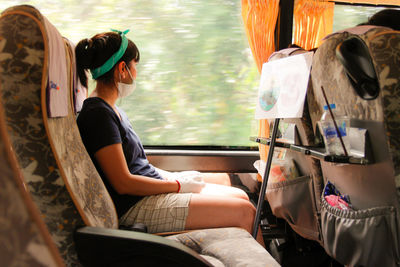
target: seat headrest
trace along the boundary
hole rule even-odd
[[[373,62],[366,44],[359,36],[352,36],[339,44],[336,48],[336,56],[342,64],[345,70],[346,74],[357,94],[362,98],[366,100],[374,100],[379,94],[380,88]]]

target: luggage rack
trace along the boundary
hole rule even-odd
[[[299,152],[306,155],[328,162],[335,163],[350,164],[367,165],[373,162],[370,158],[366,157],[360,157],[349,155],[351,156],[337,155],[332,155],[326,154],[324,147],[311,147],[292,144],[287,143],[280,141],[278,138],[275,142],[275,146],[288,149]],[[255,137],[250,137],[251,141],[266,145],[270,145],[271,141],[271,138]]]

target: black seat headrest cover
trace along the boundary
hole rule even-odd
[[[356,36],[352,36],[339,44],[336,48],[336,55],[340,62],[341,62],[350,81],[357,94],[362,98],[366,100],[374,100],[379,94],[380,88],[373,62],[367,46],[363,40]]]

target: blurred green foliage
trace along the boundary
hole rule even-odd
[[[153,145],[199,145],[244,146],[250,145],[249,137],[254,114],[258,85],[259,75],[250,52],[241,19],[240,10],[240,1],[214,0],[189,1],[147,1],[131,15],[144,18],[140,24],[132,25],[133,35],[142,54],[138,76],[138,89],[131,97],[122,100],[121,105],[127,113],[144,144]]]
[[[366,22],[372,15],[381,10],[385,8],[381,7],[365,6],[357,6],[336,4],[334,10],[334,19],[333,32],[334,32],[351,27],[358,25],[358,24]]]

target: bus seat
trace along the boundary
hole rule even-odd
[[[293,180],[288,180],[275,183],[269,179],[267,187],[266,196],[272,211],[274,215],[287,221],[293,230],[304,238],[316,241],[321,242],[318,219],[318,212],[320,209],[320,196],[322,192],[322,175],[319,161],[313,158],[306,156],[299,152],[285,149],[285,161],[294,161],[299,173],[299,177],[297,177]],[[313,146],[316,144],[315,137],[311,122],[309,107],[312,107],[314,99],[312,93],[312,85],[310,80],[308,85],[307,94],[302,117],[293,119],[281,119],[280,124],[290,123],[295,125],[300,141],[301,145],[308,146]],[[295,56],[309,51],[299,48],[287,48],[273,53],[270,57],[268,61],[278,60],[290,56]]]
[[[366,142],[371,146],[373,157],[365,164],[337,164],[321,161],[324,183],[331,182],[343,194],[348,195],[352,206],[351,210],[340,210],[331,206],[321,196],[321,230],[324,247],[328,254],[344,265],[355,266],[398,266],[400,259],[400,201],[400,144],[399,140],[400,118],[399,94],[400,90],[400,66],[398,56],[400,52],[400,32],[381,27],[372,27],[363,33],[357,34],[345,31],[329,36],[317,50],[313,59],[311,75],[314,95],[318,106],[314,111],[312,122],[314,127],[321,116],[325,102],[321,87],[323,87],[329,103],[336,103],[336,108],[351,119],[351,127],[366,129],[369,137]],[[364,76],[361,70],[366,67],[375,71],[379,88],[374,88],[368,96],[360,91],[356,79]],[[360,65],[360,58],[352,59],[344,47],[355,40],[358,50],[363,49],[363,58],[371,58],[372,65]],[[337,49],[343,58],[338,58],[336,54]],[[370,81],[374,83],[372,72]]]
[[[363,40],[356,36],[352,36],[339,44],[336,49],[336,55],[342,64],[348,78],[356,92],[360,97],[366,100],[371,100],[376,98],[379,94],[379,85],[374,67],[368,48]]]
[[[0,247],[1,266],[56,266],[61,267],[65,265],[43,221],[41,220],[39,212],[28,191],[25,190],[26,186],[11,146],[10,141],[5,129],[6,125],[3,115],[4,111],[0,103],[0,204],[0,226],[1,230]]]
[[[84,224],[71,199],[64,183],[49,143],[43,117],[42,99],[42,94],[46,94],[46,88],[48,76],[48,56],[45,52],[48,45],[46,41],[48,37],[45,29],[44,18],[39,11],[30,6],[14,6],[2,12],[0,22],[1,62],[0,75],[1,102],[4,107],[5,120],[7,125],[6,130],[10,137],[11,145],[22,172],[25,181],[34,201],[41,213],[44,221],[66,265],[78,265],[78,261],[74,246],[72,235],[76,226]]]
[[[47,88],[49,73],[49,41],[50,37],[44,23],[45,18],[33,6],[16,6],[3,11],[0,21],[0,79],[1,99],[5,112],[6,129],[11,141],[11,146],[15,154],[28,188],[66,265],[70,266],[93,265],[100,259],[101,265],[109,265],[135,262],[135,254],[124,254],[125,250],[140,249],[149,261],[162,264],[166,257],[182,259],[181,265],[209,266],[214,265],[233,265],[242,264],[250,266],[280,266],[245,230],[237,228],[205,229],[168,237],[170,240],[145,233],[137,233],[118,229],[118,220],[114,205],[84,147],[76,124],[74,102],[72,90],[73,67],[69,42],[65,41],[66,62],[58,61],[58,65],[65,64],[68,84],[66,101],[67,111],[66,116],[50,117],[47,111],[49,94]],[[173,254],[158,251],[147,253],[145,248],[154,248],[168,251]],[[117,244],[120,254],[109,254],[101,252],[115,250]],[[90,250],[85,246],[90,243]],[[243,243],[246,247],[243,254]],[[187,240],[193,241],[191,246]],[[180,243],[187,245],[183,248]],[[51,34],[59,34],[55,31]],[[84,228],[79,227],[85,224]]]
[[[218,228],[212,229],[196,230],[180,234],[163,237],[155,235],[138,232],[94,227],[84,227],[77,230],[76,238],[78,248],[81,252],[80,258],[85,265],[90,266],[111,266],[109,264],[118,266],[122,259],[126,267],[131,263],[135,266],[231,266],[281,266],[260,245],[254,246],[254,238],[245,231],[239,228]],[[134,239],[136,242],[131,242],[127,239]],[[95,245],[96,249],[89,249],[94,247]]]

